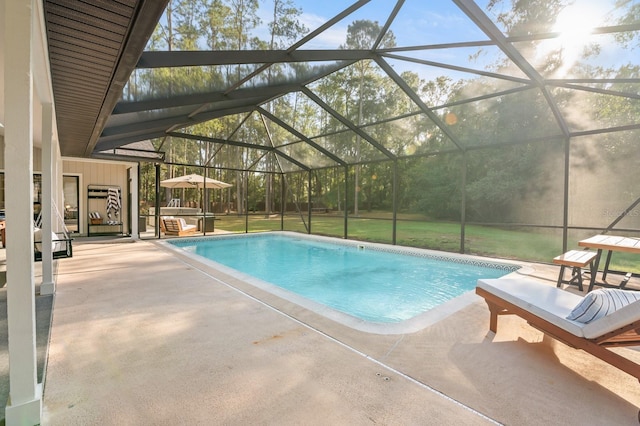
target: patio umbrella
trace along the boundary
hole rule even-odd
[[[172,188],[178,188],[221,189],[230,187],[233,185],[210,178],[206,178],[203,176],[195,174],[190,174],[160,181],[160,185],[163,187]]]

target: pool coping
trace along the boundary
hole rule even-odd
[[[512,274],[525,275],[531,272],[523,263],[509,260],[497,260],[485,257],[445,252],[427,249],[352,240],[316,235],[303,234],[290,231],[269,231],[257,233],[229,234],[212,236],[183,238],[174,238],[156,241],[158,245],[178,255],[193,266],[206,269],[210,268],[234,279],[239,280],[284,300],[295,304],[328,319],[358,331],[382,335],[414,333],[434,324],[479,300],[474,291],[469,291],[407,320],[394,323],[384,323],[368,321],[350,315],[309,299],[285,289],[196,254],[188,252],[174,245],[171,241],[183,242],[235,238],[249,238],[266,234],[274,234],[350,246],[365,250],[376,250],[457,262],[460,263],[504,268],[506,272],[504,279]],[[226,281],[217,275],[216,279],[237,290],[246,293],[231,282]]]

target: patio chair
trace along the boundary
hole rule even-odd
[[[583,350],[640,380],[640,364],[607,348],[619,346],[640,346],[640,292],[615,289],[602,289],[591,292],[583,297],[561,289],[530,280],[522,279],[482,279],[477,282],[476,293],[485,299],[490,311],[490,330],[497,333],[497,316],[509,314],[518,315],[534,327],[551,337],[571,347]]]
[[[182,236],[191,235],[195,234],[197,227],[196,225],[191,225],[187,224],[183,218],[170,218],[166,217],[162,219],[164,226],[164,231],[166,235]]]
[[[160,229],[161,234],[166,234],[165,220],[168,219],[173,218],[173,216],[161,216],[159,221]]]

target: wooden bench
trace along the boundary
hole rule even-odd
[[[571,250],[553,259],[553,263],[561,266],[557,283],[557,287],[561,287],[561,284],[565,283],[571,285],[576,283],[580,291],[583,291],[582,269],[588,265],[589,265],[591,275],[596,274],[595,267],[595,260],[597,256],[596,252],[581,250]],[[572,277],[568,280],[564,280],[565,267],[572,267]]]

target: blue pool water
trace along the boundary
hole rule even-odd
[[[449,262],[443,257],[401,253],[386,251],[363,244],[337,244],[300,237],[275,234],[262,234],[238,237],[217,237],[210,239],[172,240],[171,244],[190,252],[288,290],[337,310],[367,321],[386,323],[394,323],[409,319],[475,288],[476,281],[480,278],[498,278],[516,269],[513,265],[504,265],[458,259]]]

